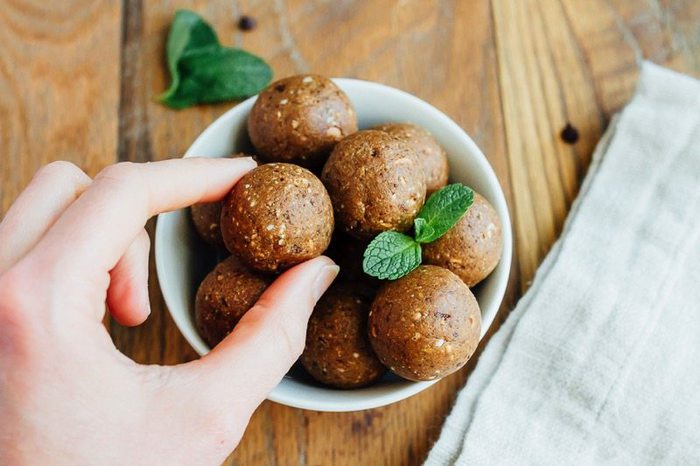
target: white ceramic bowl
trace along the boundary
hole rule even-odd
[[[501,261],[493,273],[473,290],[479,303],[482,313],[481,338],[487,332],[499,308],[507,285],[512,253],[512,232],[505,198],[494,172],[484,155],[472,140],[456,123],[431,105],[405,92],[377,83],[351,79],[335,79],[336,84],[345,91],[356,109],[360,128],[368,128],[381,123],[409,121],[426,128],[446,150],[449,160],[451,182],[460,182],[472,187],[490,201],[500,216],[503,227],[504,248]],[[158,219],[155,242],[156,264],[160,285],[165,301],[176,324],[186,339],[201,356],[210,350],[196,330],[193,315],[194,299],[198,283],[216,262],[215,254],[200,241],[191,225],[187,209],[161,214]],[[410,382],[389,374],[374,386],[351,390],[339,390],[322,387],[298,376],[288,375],[269,395],[269,399],[289,406],[320,411],[353,411],[383,406],[409,397],[427,388],[437,381]],[[211,124],[192,144],[185,156],[223,157],[237,152],[251,150],[246,131],[246,121],[255,96],[234,107]]]

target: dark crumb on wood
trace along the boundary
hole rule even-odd
[[[579,132],[571,123],[567,123],[565,127],[562,130],[560,134],[561,139],[568,144],[575,144],[579,139]]]
[[[252,30],[256,27],[257,23],[257,21],[253,17],[245,15],[244,15],[240,17],[238,24],[238,28],[243,31],[248,31]]]

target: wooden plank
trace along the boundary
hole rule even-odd
[[[4,213],[40,166],[57,159],[69,160],[93,175],[104,166],[114,161],[116,148],[119,70],[120,6],[118,2],[94,2],[77,0],[61,3],[13,0],[4,2],[0,11],[0,98],[0,216]]]
[[[603,113],[606,121],[626,103],[633,93],[641,60],[648,60],[693,75],[700,76],[700,32],[697,27],[700,16],[700,3],[692,0],[672,0],[640,2],[625,0],[593,0],[589,2],[579,2],[575,0],[562,0],[568,25],[576,40],[578,52],[587,65],[588,72],[596,92],[598,106]]]
[[[605,29],[584,33],[590,41],[602,40],[597,47],[582,49],[579,37],[571,30],[572,24],[584,24],[592,27],[600,16],[600,6],[590,2],[564,2],[567,7],[578,9],[569,13],[560,2],[553,0],[511,2],[507,0],[493,0],[500,83],[509,153],[515,211],[516,250],[519,258],[523,292],[527,287],[537,267],[559,234],[570,205],[575,196],[595,145],[609,116],[609,110],[600,101],[610,102],[613,93],[604,88],[602,96],[590,63],[599,63],[601,68],[623,65],[622,70],[635,70],[634,54],[620,37],[611,18],[604,25]],[[571,147],[560,140],[559,133],[568,121],[577,127],[581,135],[580,141]],[[630,90],[628,81],[623,81],[622,89],[626,95]]]

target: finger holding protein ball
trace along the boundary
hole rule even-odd
[[[224,248],[224,243],[221,231],[220,222],[221,214],[223,206],[223,200],[218,200],[213,202],[193,204],[190,208],[190,213],[195,229],[198,234],[208,245],[219,248]],[[257,163],[258,159],[256,155],[241,152],[231,156],[231,158],[250,157]]]

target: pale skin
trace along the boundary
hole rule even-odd
[[[193,159],[140,164],[118,164],[106,168],[92,180],[72,163],[56,162],[41,169],[0,222],[0,464],[98,464],[133,465],[220,464],[238,443],[253,412],[303,351],[307,320],[315,304],[339,272],[337,266],[323,255],[282,273],[226,339],[203,359],[175,366],[139,365],[117,351],[101,321],[107,309],[119,323],[131,326],[142,324],[150,313],[147,287],[149,239],[143,227],[147,220],[158,213],[224,197],[240,177],[256,165],[249,159]]]

